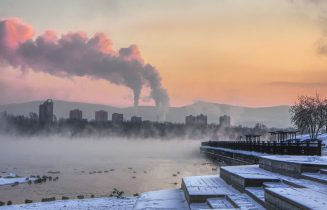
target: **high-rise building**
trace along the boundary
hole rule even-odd
[[[132,116],[131,118],[131,122],[140,123],[142,122],[142,118],[137,116]]]
[[[195,120],[195,116],[191,115],[187,116],[185,118],[185,123],[186,125],[190,125],[194,124]]]
[[[53,111],[53,107],[54,103],[53,103],[52,99],[49,99],[44,102],[44,103],[39,105],[39,121],[43,123],[48,123],[53,122],[54,118]]]
[[[101,111],[96,111],[95,114],[95,121],[99,122],[103,122],[108,121],[108,112],[107,112],[103,110],[99,110]]]
[[[124,118],[123,119],[123,114],[115,113],[113,113],[112,116],[112,122],[115,123],[119,123],[123,122]]]
[[[78,109],[72,109],[74,110],[70,110],[69,115],[69,119],[77,120],[81,120],[82,118],[82,111]]]
[[[202,114],[196,116],[188,115],[190,116],[186,116],[185,120],[185,124],[190,125],[207,125],[207,116]]]
[[[231,125],[231,117],[227,115],[222,115],[224,116],[220,116],[219,121],[221,126],[226,127],[230,127]]]

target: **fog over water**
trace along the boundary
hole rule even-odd
[[[85,138],[73,139],[53,136],[49,137],[18,138],[0,136],[0,176],[7,175],[3,172],[14,172],[21,176],[40,175],[46,175],[59,176],[59,180],[55,182],[48,182],[40,184],[21,184],[17,186],[0,186],[0,201],[6,201],[10,200],[21,204],[26,198],[38,201],[43,197],[55,196],[59,200],[63,195],[75,198],[80,194],[88,196],[93,194],[97,197],[110,195],[114,187],[124,191],[127,195],[166,188],[179,188],[183,176],[214,174],[219,173],[211,169],[215,166],[203,163],[209,162],[199,152],[200,140],[161,140],[151,139],[147,140],[135,139],[129,139]],[[48,174],[47,171],[60,171],[60,174]],[[94,171],[101,171],[101,173],[89,173]],[[108,173],[103,173],[107,169]]]

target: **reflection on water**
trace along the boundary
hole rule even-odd
[[[217,174],[218,172],[211,169],[215,166],[204,164],[206,160],[199,152],[200,141],[190,140],[143,140],[135,139],[131,140],[121,139],[69,139],[54,137],[35,138],[31,139],[0,137],[0,172],[14,172],[21,176],[40,175],[56,175],[46,173],[50,171],[60,171],[59,180],[55,182],[48,182],[41,184],[21,184],[15,187],[5,186],[0,186],[0,201],[6,201],[10,200],[16,203],[22,203],[26,198],[38,201],[43,197],[55,196],[58,200],[63,196],[75,197],[80,194],[88,196],[93,194],[97,197],[110,195],[114,187],[124,191],[127,195],[166,188],[179,188],[181,183],[181,177],[194,175]],[[91,173],[95,171],[102,173]]]

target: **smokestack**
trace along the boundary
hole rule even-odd
[[[123,85],[131,89],[134,95],[134,105],[136,112],[138,105],[143,85],[151,88],[151,97],[154,101],[161,119],[164,119],[169,107],[169,97],[166,90],[162,87],[160,74],[156,68],[150,64],[146,64],[141,56],[140,50],[136,45],[132,45],[126,48],[122,48],[117,51],[113,50],[111,41],[104,33],[98,33],[90,38],[83,32],[79,32],[63,34],[59,36],[55,31],[47,31],[43,34],[34,38],[34,30],[32,26],[24,23],[17,18],[8,18],[0,21],[0,60],[10,65],[23,71],[26,67],[36,71],[40,71],[48,73],[52,75],[64,77],[67,76],[86,76],[98,79],[103,79],[118,85]]]

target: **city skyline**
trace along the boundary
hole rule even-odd
[[[242,1],[224,1],[176,1],[138,1],[99,1],[91,6],[91,1],[73,1],[67,2],[59,1],[49,4],[42,1],[1,1],[0,6],[0,19],[16,17],[23,22],[32,26],[35,31],[33,39],[50,29],[57,31],[59,35],[83,30],[89,38],[100,31],[112,40],[114,50],[128,47],[134,44],[138,47],[142,59],[156,68],[160,74],[163,86],[170,95],[170,106],[182,106],[197,100],[252,107],[294,104],[298,95],[319,93],[324,97],[327,89],[326,72],[326,59],[324,11],[327,7],[324,1],[290,1],[286,0],[254,1],[250,3]],[[85,76],[74,76],[60,77],[40,71],[28,70],[22,72],[13,67],[1,64],[0,77],[0,104],[18,103],[27,101],[40,100],[47,98],[113,105],[123,107],[133,106],[133,92],[125,86],[113,84],[102,79],[96,79]],[[154,105],[153,100],[148,97],[150,90],[143,87],[139,105]],[[61,15],[57,16],[57,10],[61,10]]]

